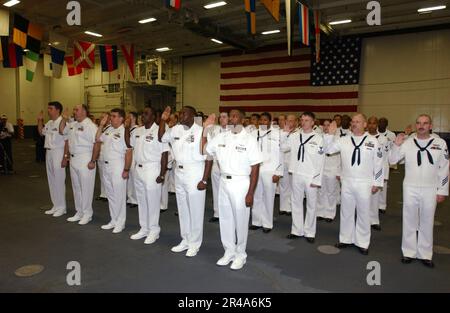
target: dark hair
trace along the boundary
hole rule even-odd
[[[120,117],[124,118],[125,120],[125,112],[124,110],[119,108],[114,108],[116,109],[112,109],[111,112],[112,113],[118,113]]]
[[[144,108],[144,110],[146,109],[150,109],[153,115],[156,117],[157,113],[156,109],[154,108],[150,105],[146,105]]]
[[[183,108],[185,108],[189,110],[191,110],[192,114],[195,116],[197,116],[197,111],[194,107],[190,106],[183,106]]]
[[[259,119],[261,116],[259,114],[255,113],[250,116],[252,117],[257,117]]]
[[[138,118],[138,113],[136,112],[129,112],[129,114],[133,116],[137,121]]]
[[[332,120],[330,119],[324,119],[323,122],[323,124],[328,121],[330,123],[332,123]]]
[[[333,118],[333,119],[337,117],[343,118],[342,117],[340,114],[336,114]]]
[[[311,117],[315,122],[316,117],[314,113],[312,112],[305,112],[300,116],[306,116]]]
[[[61,103],[57,101],[53,101],[55,102],[50,102],[49,101],[48,106],[52,106],[56,108],[59,112],[60,113],[62,113],[63,109],[63,107]]]
[[[270,113],[267,112],[263,112],[260,116],[260,118],[264,116],[265,117],[267,117],[269,121],[272,121],[272,117]]]

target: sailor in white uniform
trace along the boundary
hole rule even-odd
[[[63,108],[60,102],[50,102],[48,105],[48,114],[50,119],[44,126],[44,115],[42,110],[38,117],[38,131],[41,136],[45,136],[46,162],[46,168],[51,200],[53,205],[51,209],[45,212],[45,214],[59,217],[66,214],[66,185],[65,181],[66,177],[66,168],[61,165],[64,158],[65,137],[59,133],[59,127],[62,120],[61,115]]]
[[[389,154],[391,147],[390,141],[387,138],[387,137],[378,133],[378,119],[373,116],[368,119],[367,129],[369,134],[377,138],[383,154],[383,162],[384,180],[384,184],[383,188],[387,188],[387,182],[389,175]],[[371,200],[370,213],[371,225],[372,229],[379,231],[381,230],[380,220],[379,216],[380,210],[380,201],[382,201],[383,195],[383,191],[381,190],[376,193],[372,195]]]
[[[437,204],[443,202],[449,194],[449,153],[445,140],[438,138],[433,138],[429,131],[432,127],[432,118],[427,115],[421,115],[417,118],[416,125],[417,133],[406,140],[404,133],[398,136],[392,149],[390,161],[394,164],[403,159],[405,160],[405,178],[403,184],[403,230],[402,241],[403,263],[409,263],[414,259],[420,259],[427,267],[434,267],[433,258],[433,237],[434,217]]]
[[[220,168],[218,163],[216,159],[214,159],[212,170],[211,178],[213,194],[213,204],[214,214],[210,221],[210,222],[214,223],[219,221],[218,194],[219,190],[220,178]],[[229,123],[228,113],[224,112],[219,115],[219,125],[215,125],[208,133],[208,141],[211,141],[214,137],[223,132],[228,131],[228,121]]]
[[[292,134],[286,142],[282,143],[282,151],[291,150],[291,158],[289,166],[289,171],[292,175],[292,227],[291,232],[288,236],[289,239],[296,239],[304,236],[309,243],[314,243],[316,235],[317,194],[322,182],[325,154],[324,147],[323,136],[313,131],[315,116],[313,112],[304,112],[301,117],[302,130]],[[306,194],[306,216],[304,217],[304,209],[303,202]]]
[[[291,155],[290,149],[286,151],[282,151],[283,170],[283,174],[281,178],[279,183],[280,189],[280,215],[286,215],[291,216],[292,212],[291,196],[292,194],[292,176],[289,172],[289,166]],[[285,127],[283,129],[280,134],[280,142],[284,142],[297,131],[298,121],[296,115],[289,115],[286,119]]]
[[[138,205],[135,187],[135,181],[134,183],[135,173],[135,159],[133,158],[129,174],[129,178],[127,182],[127,205],[128,203],[131,207],[135,207]],[[130,134],[130,138],[132,137],[134,133],[138,128],[139,127],[138,122],[138,114],[135,112],[130,112],[127,117],[127,120],[129,120],[130,126],[129,130]]]
[[[393,142],[395,141],[396,137],[395,133],[387,129],[388,125],[388,119],[383,117],[378,120],[378,132],[380,136],[384,136],[387,140],[389,144],[389,148],[392,148]],[[389,171],[385,173],[385,184],[383,188],[380,193],[379,206],[380,213],[383,214],[386,212],[387,206],[387,196],[388,184],[390,168],[396,169],[398,165],[392,165],[388,164],[388,169]],[[389,160],[386,161],[389,162]]]
[[[261,114],[258,130],[254,130],[251,134],[256,138],[260,150],[263,156],[263,162],[260,166],[259,178],[255,193],[254,204],[252,210],[252,225],[249,229],[256,230],[262,228],[264,233],[269,233],[273,228],[273,223],[274,205],[276,186],[284,172],[283,167],[283,160],[281,159],[280,144],[280,131],[278,127],[272,127],[272,118],[270,114],[266,112]]]
[[[163,182],[166,180],[166,176],[169,146],[158,141],[158,137],[159,127],[156,123],[156,111],[150,106],[146,106],[143,113],[142,117],[144,125],[135,130],[131,136],[131,144],[134,150],[135,168],[135,185],[139,210],[139,221],[141,228],[138,233],[131,236],[131,240],[138,240],[146,238],[145,244],[151,245],[159,239],[161,230],[159,223],[160,213],[160,202]]]
[[[371,195],[376,193],[384,185],[383,162],[383,153],[377,139],[365,132],[367,125],[367,118],[362,114],[356,114],[353,118],[351,124],[352,134],[338,139],[337,140],[335,135],[337,131],[336,122],[330,125],[329,135],[325,135],[325,153],[332,154],[340,152],[342,169],[341,178],[342,187],[341,196],[341,220],[339,242],[336,246],[339,248],[344,248],[353,244],[358,248],[362,254],[367,255],[370,244],[371,231],[370,214],[370,207]],[[357,217],[355,223],[355,209]]]
[[[217,262],[217,266],[228,266],[232,261],[231,270],[241,270],[246,263],[247,257],[246,249],[248,234],[248,226],[251,208],[254,202],[255,189],[258,181],[259,165],[263,160],[256,138],[245,130],[242,125],[242,121],[245,116],[243,112],[236,110],[230,110],[230,121],[231,127],[230,131],[221,133],[213,138],[206,146],[206,152],[217,159],[221,170],[221,181],[219,185],[219,215],[221,239],[226,254]],[[214,123],[213,119],[205,121],[205,129]],[[213,157],[209,157],[207,164],[213,162]]]
[[[125,118],[125,113],[123,109],[114,109],[110,112],[110,127],[104,132],[109,119],[109,116],[104,116],[100,123],[96,138],[97,142],[94,150],[92,159],[97,160],[101,145],[103,148],[103,160],[97,162],[103,162],[103,172],[104,180],[111,220],[108,224],[102,226],[102,230],[113,230],[114,235],[120,233],[124,230],[126,221],[126,187],[132,161],[132,151],[129,142],[129,134],[125,130],[124,124]]]
[[[98,172],[100,183],[100,194],[96,199],[96,200],[107,201],[106,188],[105,189],[104,166],[105,168],[104,160],[104,156],[103,147],[104,149],[103,143],[101,146],[97,164]],[[103,131],[106,131],[111,127],[109,119],[107,123],[108,124],[104,127]],[[107,114],[109,118],[109,113],[107,113]]]
[[[80,225],[86,225],[92,220],[93,212],[92,205],[95,182],[95,160],[92,159],[93,150],[96,139],[97,127],[88,116],[88,108],[84,105],[79,105],[75,107],[75,122],[66,124],[65,120],[62,121],[60,131],[62,127],[68,139],[65,150],[65,162],[70,161],[70,172],[76,212],[74,216],[68,219],[69,222],[79,222]]]
[[[317,216],[319,221],[324,220],[330,224],[335,219],[339,192],[340,188],[340,183],[337,178],[340,174],[341,161],[339,152],[335,154],[326,154],[325,158],[324,169],[321,188],[319,189],[318,193]],[[324,134],[329,134],[329,127],[332,121],[330,120],[325,120],[323,126]]]
[[[161,118],[161,122],[159,126],[159,140],[163,143],[171,143],[173,154],[176,164],[175,175],[177,204],[180,224],[180,229],[182,240],[179,245],[172,248],[172,252],[179,253],[187,250],[186,257],[193,257],[197,255],[201,246],[203,239],[203,228],[207,179],[205,167],[205,162],[206,158],[201,151],[201,144],[203,133],[203,127],[194,122],[196,111],[193,107],[185,106],[182,110],[180,118],[180,124],[169,129],[166,128],[166,124],[170,117],[171,107],[166,108]]]

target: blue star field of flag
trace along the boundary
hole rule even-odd
[[[362,43],[361,37],[341,37],[321,42],[320,62],[316,63],[316,56],[315,48],[312,46],[312,58],[311,81],[312,86],[352,85],[359,85],[360,66]]]

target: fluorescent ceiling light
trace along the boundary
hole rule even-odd
[[[219,1],[221,2],[216,2],[208,4],[203,7],[206,9],[212,9],[218,7],[223,6],[227,4],[225,1]]]
[[[97,37],[103,37],[103,35],[89,31],[85,31],[85,34]]]
[[[3,4],[3,5],[7,7],[11,7],[21,2],[17,0],[12,0],[10,1],[9,1]]]
[[[437,10],[441,10],[446,9],[446,6],[445,5],[442,5],[438,6],[430,7],[418,9],[418,12],[421,13],[426,13]]]
[[[29,52],[31,50],[27,49],[22,50],[25,52]]]
[[[269,31],[266,31],[262,32],[262,35],[268,35],[278,33],[280,33],[280,30],[273,30]]]
[[[139,21],[140,24],[144,24],[156,21],[156,18],[152,18],[154,17],[145,19]]]
[[[219,44],[223,44],[223,42],[219,40],[212,38],[211,41],[212,41]]]
[[[330,22],[329,25],[336,25],[350,23],[353,21],[350,19],[346,19],[348,20],[341,20]]]
[[[167,47],[162,47],[164,48],[160,48],[156,49],[156,51],[160,52],[164,52],[172,50],[171,49]]]

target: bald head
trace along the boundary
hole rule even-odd
[[[367,126],[367,119],[365,115],[360,113],[358,113],[354,115],[351,122],[351,130],[356,136],[360,136],[364,134]]]

